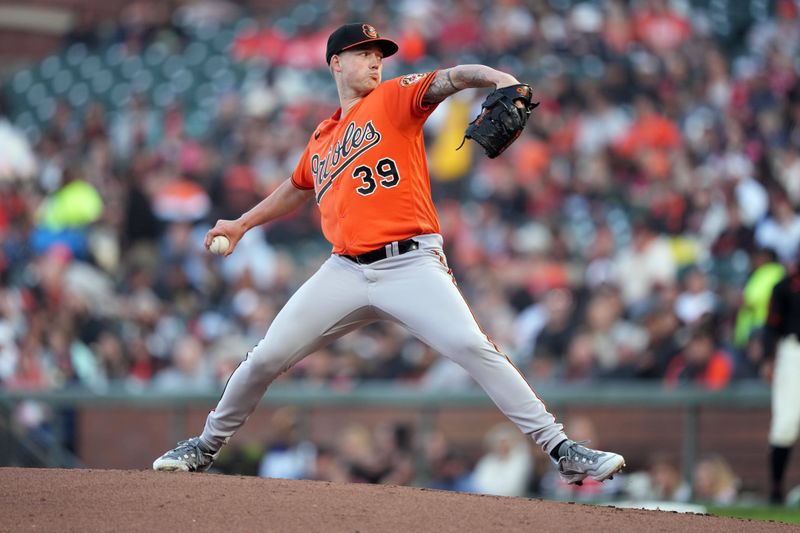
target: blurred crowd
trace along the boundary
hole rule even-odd
[[[800,245],[800,21],[797,1],[749,2],[746,20],[726,19],[701,2],[657,0],[582,2],[531,0],[405,0],[391,5],[338,3],[326,8],[311,4],[248,14],[239,6],[212,0],[165,9],[166,4],[140,0],[129,4],[113,24],[79,26],[67,37],[64,48],[140,56],[157,45],[183,58],[198,37],[223,28],[233,32],[225,63],[249,72],[241,87],[222,80],[201,104],[210,120],[202,129],[192,122],[198,102],[134,92],[115,106],[92,100],[79,108],[59,99],[38,129],[22,131],[12,119],[25,111],[9,99],[2,105],[0,161],[0,387],[39,390],[78,386],[98,391],[117,384],[138,389],[209,391],[219,389],[286,301],[331,251],[320,232],[314,204],[248,234],[230,258],[215,258],[202,247],[204,234],[217,218],[235,218],[288,178],[313,128],[339,106],[324,61],[324,43],[331,29],[348,20],[367,20],[401,45],[401,53],[385,62],[385,77],[469,62],[487,63],[533,84],[540,103],[525,132],[502,157],[489,161],[471,142],[454,151],[486,91],[463,92],[442,103],[425,126],[432,183],[450,264],[480,323],[533,383],[589,383],[615,379],[650,379],[674,388],[688,383],[719,390],[735,380],[758,379],[762,356],[758,337],[772,286],[792,267]],[[303,360],[281,378],[348,388],[366,380],[393,380],[441,390],[474,386],[468,376],[394,324],[369,325]]]
[[[475,450],[458,445],[437,429],[424,435],[415,435],[411,426],[403,423],[381,422],[371,428],[358,423],[350,423],[326,441],[315,441],[303,438],[297,414],[292,408],[285,407],[274,410],[263,441],[225,447],[213,468],[217,472],[287,479],[305,479],[336,482],[408,485],[455,491],[507,496],[541,497],[546,499],[591,502],[615,501],[641,505],[656,505],[665,510],[699,511],[694,505],[726,506],[754,496],[746,491],[729,462],[716,453],[700,456],[691,472],[682,473],[677,453],[654,452],[639,469],[615,475],[613,479],[602,483],[588,479],[580,486],[565,484],[551,464],[551,460],[511,423],[503,422],[490,428]],[[576,414],[565,421],[574,436],[597,443],[601,442],[592,420]]]

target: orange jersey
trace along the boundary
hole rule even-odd
[[[425,74],[413,74],[386,81],[361,100],[341,119],[341,108],[329,119],[322,122],[314,132],[291,178],[296,188],[314,191],[321,214],[321,226],[326,239],[333,244],[333,253],[356,255],[379,248],[390,242],[406,239],[415,235],[440,232],[439,223],[431,196],[422,129],[423,124],[436,106],[425,106],[422,100],[435,75],[435,71]]]

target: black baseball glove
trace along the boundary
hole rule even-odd
[[[482,111],[478,117],[467,126],[464,139],[472,139],[480,144],[489,158],[494,158],[501,154],[522,132],[533,109],[538,106],[539,102],[531,102],[532,88],[526,84],[518,84],[497,89],[490,93],[482,104]],[[518,101],[524,105],[520,108],[514,103]]]

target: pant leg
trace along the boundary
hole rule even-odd
[[[215,449],[223,445],[245,422],[256,407],[271,382],[304,357],[357,327],[375,320],[374,311],[368,304],[366,283],[363,273],[340,257],[332,256],[290,299],[273,320],[265,336],[253,349],[232,374],[216,407],[207,418],[201,438]]]
[[[384,314],[408,328],[415,336],[464,368],[483,388],[504,414],[548,453],[566,438],[563,429],[513,364],[491,341],[481,330],[450,274],[441,251],[424,245],[420,250],[376,263],[374,267],[375,283],[370,294],[372,304]]]
[[[800,429],[800,365],[800,343],[793,335],[782,340],[778,348],[773,376],[772,391],[772,414],[769,438],[769,443],[774,446],[781,447],[790,447],[796,442]]]

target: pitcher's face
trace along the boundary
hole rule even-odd
[[[366,95],[376,88],[381,83],[383,52],[379,46],[372,44],[368,44],[343,51],[337,55],[333,67],[341,72],[344,85],[360,95]]]

